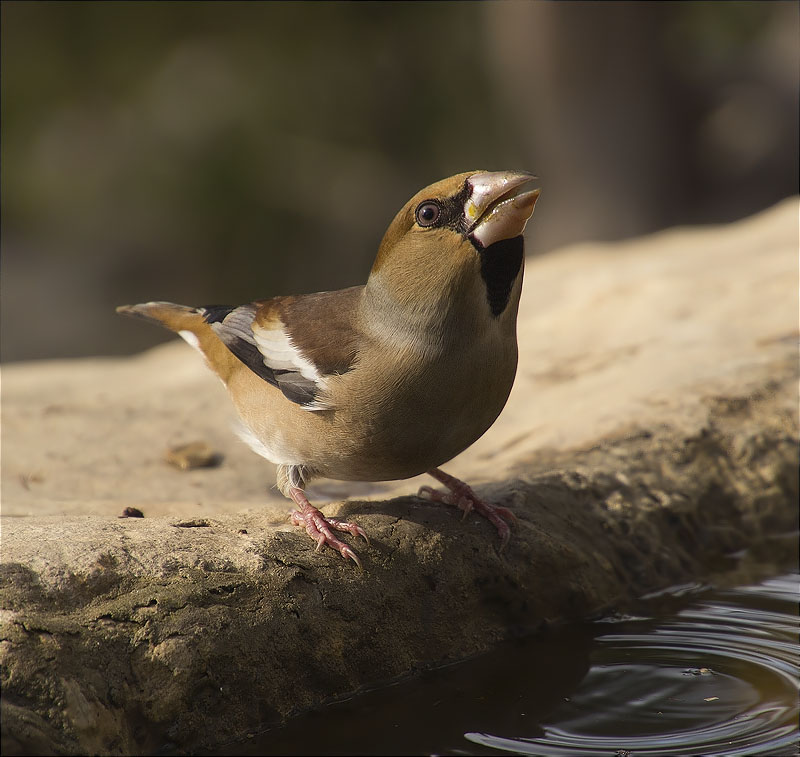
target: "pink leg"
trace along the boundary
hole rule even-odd
[[[507,508],[490,504],[479,498],[467,484],[435,467],[427,473],[432,476],[447,487],[451,493],[443,493],[427,486],[421,487],[418,495],[434,501],[456,506],[463,510],[465,516],[474,509],[478,513],[489,520],[496,528],[501,538],[501,551],[510,539],[510,529],[507,522],[516,523],[516,517],[512,511]]]
[[[350,533],[354,536],[362,536],[369,544],[369,540],[364,530],[356,524],[332,518],[327,518],[316,508],[311,505],[302,489],[295,487],[290,487],[289,492],[292,498],[299,508],[291,513],[292,524],[304,527],[309,536],[317,542],[316,551],[320,551],[326,544],[339,551],[344,559],[352,559],[361,568],[361,563],[356,553],[346,544],[334,536],[331,529]]]

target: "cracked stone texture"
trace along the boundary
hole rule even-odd
[[[384,484],[319,483],[310,490],[316,501],[352,497],[326,506],[325,512],[354,519],[369,531],[373,546],[357,545],[365,570],[360,572],[330,550],[315,554],[311,540],[287,523],[288,504],[271,488],[275,472],[233,437],[225,392],[185,344],[168,345],[130,359],[100,359],[12,365],[3,368],[2,567],[0,590],[3,753],[128,753],[211,748],[363,687],[486,650],[500,639],[551,624],[591,616],[654,590],[701,578],[743,548],[794,549],[797,528],[798,424],[797,389],[797,199],[791,199],[751,219],[725,227],[677,230],[619,244],[583,245],[528,260],[519,329],[521,352],[517,383],[505,412],[485,437],[446,467],[488,498],[515,509],[520,521],[502,554],[493,528],[483,520],[411,496],[425,479]],[[163,461],[168,446],[203,440],[223,456],[222,466],[181,471]],[[117,518],[127,506],[139,508],[145,518]]]

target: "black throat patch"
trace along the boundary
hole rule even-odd
[[[522,265],[524,252],[524,240],[521,235],[516,237],[496,242],[488,247],[478,249],[481,260],[481,274],[486,287],[488,302],[493,316],[498,317],[507,307],[512,287]]]

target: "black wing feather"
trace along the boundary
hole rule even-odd
[[[234,308],[216,305],[201,308],[204,319],[209,324],[220,339],[235,356],[259,377],[276,387],[291,401],[304,406],[313,404],[316,399],[318,387],[314,381],[306,378],[296,371],[272,368],[266,364],[264,356],[259,350],[254,338],[251,326],[256,314],[256,305],[247,305]]]

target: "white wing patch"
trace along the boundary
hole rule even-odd
[[[205,308],[207,322],[225,345],[244,363],[259,376],[279,389],[289,400],[310,411],[329,409],[325,401],[318,398],[319,393],[325,390],[327,382],[312,361],[305,357],[291,339],[280,319],[274,316],[264,325],[256,323],[257,308],[254,303],[229,310],[213,308]]]
[[[315,365],[304,357],[286,332],[283,325],[276,321],[272,327],[255,326],[252,333],[257,347],[263,356],[265,364],[274,370],[285,370],[297,372],[304,378],[317,384],[321,384],[321,376]]]

